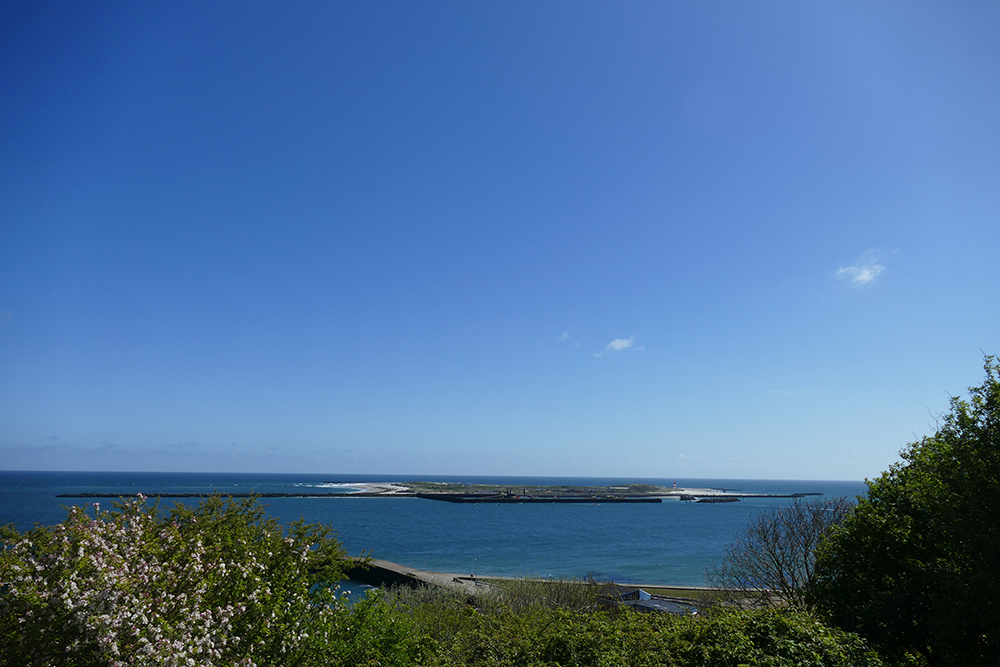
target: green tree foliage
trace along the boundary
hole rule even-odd
[[[413,634],[421,636],[428,651],[425,665],[481,667],[561,666],[565,667],[636,666],[693,667],[740,666],[797,667],[806,665],[821,667],[880,667],[882,659],[856,635],[827,626],[802,610],[715,608],[693,617],[615,609],[594,612],[589,604],[581,608],[582,593],[565,591],[555,596],[541,581],[513,582],[474,597],[454,591],[428,588],[391,590],[384,600],[411,618]],[[555,582],[555,588],[596,589],[600,587],[574,582]]]
[[[970,388],[968,399],[951,398],[951,411],[941,419],[937,433],[908,446],[901,454],[903,461],[868,483],[869,493],[840,527],[833,530],[819,550],[811,596],[836,625],[862,633],[893,658],[922,655],[930,665],[1000,665],[1000,364],[992,357],[985,358],[986,379],[982,386]]]
[[[787,667],[806,665],[818,667],[879,667],[882,660],[857,636],[828,627],[803,612],[792,610],[753,610],[721,609],[696,618],[627,611],[616,614],[596,613],[582,614],[566,610],[533,608],[522,613],[497,611],[473,616],[473,625],[440,645],[435,664],[486,667],[511,667],[532,666],[597,667],[607,665],[682,667],[750,666]]]

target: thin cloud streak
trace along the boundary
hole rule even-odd
[[[629,349],[634,352],[640,352],[646,349],[642,346],[633,346],[634,342],[634,336],[627,339],[621,338],[612,340],[605,348],[603,351],[594,354],[595,357],[600,357],[611,353]]]
[[[606,346],[606,350],[618,351],[632,347],[634,339],[630,337],[629,339],[616,339],[611,342]]]
[[[840,268],[836,273],[836,277],[849,280],[855,286],[860,287],[871,283],[876,280],[881,273],[885,270],[884,266],[878,263],[878,259],[873,250],[870,249],[865,251],[857,261],[852,265]]]

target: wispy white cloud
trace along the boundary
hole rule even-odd
[[[626,339],[616,339],[612,341],[606,346],[606,350],[612,351],[618,351],[632,347],[634,338],[630,338]]]
[[[644,351],[644,346],[634,346],[634,337],[627,338],[629,339],[619,338],[612,341],[600,352],[594,354],[595,357],[600,357],[610,353],[616,352],[628,349],[634,352]]]
[[[558,337],[558,340],[568,340],[570,336],[570,331],[568,330]]]
[[[834,274],[839,278],[850,280],[853,285],[860,287],[871,283],[876,280],[881,273],[886,269],[879,262],[874,250],[870,249],[865,251],[857,261],[853,265],[842,267]]]

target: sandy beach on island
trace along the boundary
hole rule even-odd
[[[407,486],[394,483],[366,483],[357,486],[364,487],[359,491],[353,493],[369,493],[385,495],[394,495],[402,493],[410,493],[411,489]]]

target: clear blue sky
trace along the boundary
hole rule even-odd
[[[0,469],[57,469],[853,479],[875,476],[895,460],[902,445],[930,432],[952,396],[982,381],[982,354],[1000,351],[1000,2],[267,2],[40,2],[0,4]]]

